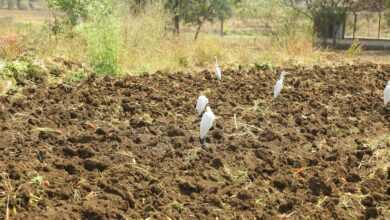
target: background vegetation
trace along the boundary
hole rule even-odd
[[[315,33],[313,27],[316,12],[325,8],[331,8],[349,10],[359,1],[338,1],[339,6],[331,3],[334,1],[245,0],[122,0],[118,1],[108,0],[66,0],[28,1],[11,2],[12,7],[29,8],[48,8],[35,13],[41,13],[41,20],[21,14],[19,18],[5,16],[0,19],[2,38],[0,57],[7,60],[13,60],[27,53],[41,59],[49,59],[60,58],[88,65],[98,74],[110,74],[154,72],[158,70],[169,71],[183,71],[209,68],[213,66],[216,55],[223,67],[237,67],[241,65],[320,64],[326,63],[328,56],[326,50],[319,51],[313,44]],[[3,1],[1,6],[6,8],[10,5]],[[7,10],[0,11],[5,14]]]

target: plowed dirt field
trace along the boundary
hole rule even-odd
[[[390,77],[390,67],[368,64],[335,67],[289,68],[282,94],[277,100],[272,100],[272,88],[279,75],[269,70],[225,70],[222,81],[215,81],[213,73],[205,71],[197,74],[178,73],[174,74],[158,73],[151,75],[125,77],[120,79],[107,77],[90,77],[81,83],[72,85],[52,85],[38,84],[25,86],[22,92],[0,97],[0,218],[19,219],[167,219],[194,219],[209,220],[240,219],[244,220],[261,219],[390,219],[390,110],[383,106],[383,90]],[[196,100],[200,94],[206,94],[217,119],[207,141],[209,150],[201,148],[198,137],[199,121],[195,111]]]

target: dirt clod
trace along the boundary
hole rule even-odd
[[[97,170],[101,172],[105,170],[105,169],[109,167],[109,165],[100,161],[89,159],[88,159],[84,161],[84,168],[89,171],[92,171]]]

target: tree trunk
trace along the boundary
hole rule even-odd
[[[26,5],[24,5],[22,0],[16,0],[17,5],[17,9],[22,10],[26,10],[27,9]]]
[[[337,42],[337,31],[338,27],[337,24],[332,24],[332,40],[333,48],[336,48]]]
[[[174,19],[175,32],[178,36],[180,33],[180,16],[176,15],[175,14]]]
[[[220,21],[220,34],[222,38],[224,35],[224,18],[221,18]]]
[[[203,21],[199,21],[198,24],[198,28],[197,26],[196,32],[194,38],[195,42],[197,40],[202,26],[203,25]]]
[[[347,21],[347,17],[345,17],[343,21],[342,34],[341,38],[342,36],[342,39],[345,39],[346,25]]]
[[[29,8],[33,10],[35,9],[34,2],[34,0],[29,0],[29,4],[28,2],[29,6]]]
[[[380,39],[381,29],[381,25],[382,15],[380,11],[379,14],[377,15],[379,15],[378,30],[378,39]]]
[[[355,40],[355,37],[357,25],[357,13],[355,12],[353,13],[354,17],[353,32],[353,40]]]
[[[9,0],[7,1],[8,5],[8,9],[10,10],[14,9],[14,1],[13,0]]]

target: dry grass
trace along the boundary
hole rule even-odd
[[[380,54],[368,55],[363,52],[350,57],[343,53],[318,50],[313,47],[310,33],[296,33],[289,36],[279,36],[277,41],[275,37],[263,35],[259,27],[254,26],[255,21],[245,22],[233,19],[226,24],[226,29],[235,31],[223,37],[218,36],[218,24],[210,24],[206,25],[198,40],[194,42],[192,28],[184,26],[180,36],[175,36],[167,29],[167,25],[170,21],[170,15],[166,14],[160,6],[154,6],[147,9],[145,13],[137,16],[125,15],[122,19],[122,39],[119,57],[120,68],[124,73],[137,74],[145,72],[168,71],[174,72],[179,71],[194,71],[213,68],[215,55],[223,68],[269,63],[275,65],[332,65],[336,63],[349,63],[359,61],[372,61],[384,63],[388,63],[387,54]],[[88,63],[88,58],[85,40],[80,32],[83,28],[76,28],[71,31],[67,30],[62,34],[55,36],[51,34],[44,22],[49,18],[49,13],[44,11],[15,11],[1,10],[1,17],[11,17],[15,22],[10,25],[0,25],[0,31],[5,36],[18,36],[18,42],[13,45],[8,45],[8,52],[0,56],[11,60],[21,54],[20,45],[24,48],[33,48],[37,58],[45,60],[55,57],[60,57],[80,63]],[[244,31],[238,34],[236,30]],[[30,24],[19,24],[25,22]]]
[[[14,10],[0,9],[0,23],[1,25],[1,21],[5,21],[10,19],[15,23],[27,23],[25,22],[36,24],[41,24],[47,20],[50,16],[49,12],[46,10]]]
[[[160,6],[150,6],[145,13],[137,16],[123,16],[122,28],[123,40],[120,55],[120,65],[122,70],[127,73],[154,72],[158,70],[169,71],[188,71],[213,68],[215,55],[223,67],[236,67],[240,65],[247,65],[257,63],[272,63],[277,65],[303,63],[319,63],[321,53],[313,49],[310,38],[303,34],[299,36],[292,36],[286,41],[276,41],[272,38],[258,34],[231,34],[222,38],[217,33],[217,24],[206,25],[198,40],[194,42],[192,28],[188,27],[183,27],[184,32],[179,36],[175,36],[167,29],[167,25],[170,21],[170,15],[166,14]],[[3,26],[0,29],[7,36],[20,35],[29,37],[21,38],[22,43],[27,47],[33,47],[37,56],[42,59],[53,57],[61,57],[78,62],[87,62],[86,43],[76,27],[70,37],[69,32],[53,37],[47,29],[42,29],[42,24],[48,17],[48,13],[28,11],[28,15],[22,16],[19,11],[7,11],[7,15],[13,15],[13,20],[33,22],[28,26],[17,25],[14,21],[13,25]],[[234,30],[237,25],[242,29],[243,22],[233,22],[234,20],[226,25],[226,29]],[[249,27],[249,31],[254,29]],[[7,55],[8,58],[14,58]]]

